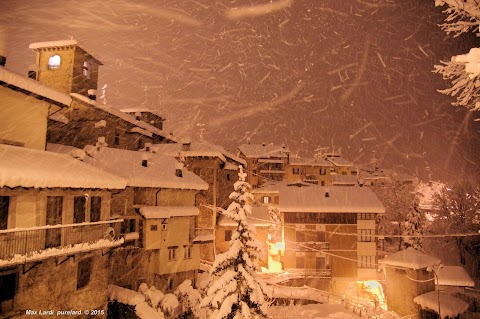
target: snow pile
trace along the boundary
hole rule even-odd
[[[464,312],[468,309],[469,305],[465,302],[456,298],[451,295],[446,293],[440,292],[440,306],[441,318],[450,317],[452,318]],[[413,299],[415,303],[419,304],[423,308],[432,310],[438,313],[439,304],[438,301],[438,291],[432,291],[418,296]]]
[[[141,319],[147,319],[156,318],[160,319],[165,318],[162,312],[158,312],[151,307],[147,303],[143,294],[139,292],[137,292],[124,288],[113,285],[109,285],[107,291],[107,296],[110,301],[116,301],[123,304],[129,305],[134,307],[137,316]]]
[[[174,293],[178,300],[181,305],[181,313],[180,318],[191,318],[192,316],[195,318],[207,318],[207,312],[205,308],[200,307],[202,297],[199,291],[193,288],[191,280],[186,280],[181,284],[179,285]]]
[[[464,63],[465,65],[465,71],[468,75],[470,79],[472,79],[480,75],[480,48],[474,48],[470,49],[469,53],[461,55],[453,56],[452,58],[452,62],[460,63]]]

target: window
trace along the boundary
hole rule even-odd
[[[230,181],[231,180],[230,175],[231,174],[227,174],[226,177],[227,181]]]
[[[92,196],[91,198],[90,217],[90,222],[96,222],[100,221],[101,217],[101,197],[97,196]]]
[[[48,65],[48,69],[56,69],[60,68],[61,62],[61,58],[60,56],[56,54],[57,55],[53,55],[49,58]]]
[[[271,197],[267,196],[263,196],[263,203],[266,204],[270,203],[271,201]]]
[[[362,220],[374,220],[375,218],[375,214],[373,213],[358,213],[357,215],[357,219]]]
[[[135,223],[135,219],[125,219],[124,217],[124,220],[122,224],[121,232],[122,234],[134,232],[136,231]]]
[[[316,269],[326,269],[326,266],[325,257],[316,257],[315,261],[316,263]]]
[[[327,169],[325,168],[320,168],[319,173],[321,175],[326,175],[327,173]]]
[[[0,230],[8,229],[7,228],[8,224],[8,220],[9,200],[9,196],[0,196]]]
[[[89,62],[87,61],[86,60],[83,64],[83,74],[86,78],[90,79],[90,74],[91,66]]]
[[[279,204],[279,196],[274,196],[274,204]]]
[[[28,78],[36,80],[37,78],[37,72],[32,70],[29,70],[28,73]]]
[[[292,168],[292,173],[296,175],[300,174],[300,168]]]
[[[342,175],[347,175],[347,172],[343,171],[342,170]]]
[[[168,247],[168,259],[169,261],[173,261],[176,260],[176,253],[177,247]]]
[[[75,196],[74,199],[74,223],[81,223],[85,222],[85,215],[86,201],[86,197],[84,196]]]
[[[373,229],[358,229],[357,234],[358,234],[357,241],[360,242],[370,242],[374,241],[375,235],[374,237],[375,230]]]
[[[167,224],[163,223],[162,226],[162,231],[166,231],[167,229]]]
[[[230,241],[232,236],[232,230],[225,230],[225,234],[224,234],[225,236],[224,241]]]
[[[0,275],[0,314],[8,312],[13,310],[13,300],[15,295],[17,282],[17,272],[7,273]]]
[[[375,256],[358,256],[358,260],[357,267],[360,268],[375,268]]]
[[[62,224],[63,196],[48,196],[47,199],[46,224],[47,225],[55,225]],[[57,228],[52,229],[47,229],[45,232],[45,248],[57,247],[61,245],[61,229]]]
[[[80,289],[86,287],[90,281],[93,265],[93,260],[91,257],[79,261],[78,263],[77,270],[77,289]]]
[[[184,259],[191,259],[192,257],[192,246],[184,246]]]
[[[151,225],[150,228],[151,231],[157,231],[158,229],[158,225]]]
[[[116,146],[120,145],[120,134],[117,132],[115,132],[114,135],[114,145],[118,145]]]

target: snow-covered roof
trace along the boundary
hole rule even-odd
[[[469,308],[469,304],[449,294],[440,291],[440,308],[441,318],[449,317],[452,318],[457,316],[465,312]],[[439,304],[438,300],[439,300],[437,291],[431,291],[424,294],[418,296],[413,299],[413,301],[421,306],[422,308],[432,310],[438,313]]]
[[[223,162],[227,162],[227,158],[243,165],[246,165],[246,161],[229,152],[224,149],[220,146],[208,143],[209,142],[191,142],[188,151],[182,151],[183,143],[159,144],[154,144],[151,148],[154,152],[163,154],[171,156],[176,156],[180,155],[186,157],[216,157],[220,158]]]
[[[313,184],[301,181],[302,180],[294,181],[283,180],[278,182],[276,181],[263,184],[259,187],[252,190],[251,193],[254,194],[279,194],[280,190],[284,188],[288,188],[309,187],[314,186]]]
[[[313,185],[309,187],[284,187],[280,188],[279,197],[279,208],[281,212],[340,213],[384,213],[385,209],[383,205],[372,190],[370,188],[350,186],[340,186],[326,187]]]
[[[301,166],[312,166],[333,167],[333,164],[323,158],[319,157],[311,158],[305,158],[291,157],[290,160],[290,165]]]
[[[94,107],[124,120],[130,123],[147,131],[156,135],[161,136],[171,141],[176,141],[172,134],[163,131],[147,123],[138,120],[134,117],[110,106],[105,105],[80,94],[72,93],[69,95],[78,100],[93,106]]]
[[[161,114],[156,110],[154,110],[144,107],[146,108],[131,108],[121,109],[120,111],[124,113],[150,113],[159,117],[161,117],[163,118]]]
[[[251,209],[251,214],[247,216],[247,223],[254,226],[259,227],[268,227],[272,225],[272,223],[270,220],[270,216],[268,211],[268,207],[264,206],[252,206]],[[218,226],[236,226],[237,224],[231,219],[226,216],[222,215],[218,221]]]
[[[125,179],[103,171],[99,169],[75,159],[68,155],[13,146],[5,145],[0,145],[0,187],[53,188],[91,188],[114,189],[122,189],[126,187],[126,183]]]
[[[197,236],[193,239],[193,242],[204,242],[213,241],[215,239],[215,235],[213,234],[201,234]]]
[[[347,167],[353,166],[353,164],[352,162],[341,157],[327,157],[326,160],[330,162],[336,166],[349,166]]]
[[[385,264],[385,265],[401,267],[414,269],[416,270],[434,266],[439,265],[441,261],[433,256],[427,255],[410,247],[408,248],[397,252],[387,256],[383,259],[379,261],[379,264]]]
[[[5,86],[18,88],[32,93],[47,100],[52,103],[61,106],[69,106],[72,100],[69,95],[56,90],[50,87],[39,82],[29,78],[10,71],[0,66],[0,85]]]
[[[33,50],[37,49],[53,47],[55,47],[76,46],[78,44],[76,40],[72,39],[68,39],[70,40],[49,41],[32,43],[29,45],[29,49],[33,49]]]
[[[335,174],[331,174],[331,178],[333,185],[353,185],[357,184],[357,177],[354,175],[345,175]]]
[[[238,148],[241,153],[248,158],[259,158],[282,157],[286,157],[288,152],[290,153],[289,149],[283,146],[276,145],[272,144],[241,144]]]
[[[126,150],[103,147],[98,151],[96,147],[87,145],[84,149],[89,156],[84,157],[85,162],[111,173],[126,178],[128,186],[139,187],[151,187],[181,189],[208,190],[208,184],[195,174],[185,169],[182,170],[182,177],[176,176],[176,165],[178,162],[172,157],[147,152]],[[142,161],[147,159],[147,167],[142,166]]]
[[[438,284],[444,286],[470,287],[474,287],[475,283],[465,269],[461,266],[444,266],[437,272],[438,278]]]
[[[164,219],[174,217],[197,216],[199,213],[199,209],[194,206],[144,206],[139,209],[140,214],[146,219]]]

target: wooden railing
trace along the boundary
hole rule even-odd
[[[117,239],[114,229],[115,224],[124,220],[115,220],[113,221],[105,221],[90,223],[48,226],[40,226],[29,228],[24,228],[0,230],[0,260],[7,260],[12,258],[16,255],[27,256],[35,252],[40,252],[49,248],[56,248],[71,247],[77,244],[92,244],[97,242],[101,239],[107,239],[110,241]]]
[[[310,269],[296,268],[292,268],[290,269],[286,269],[286,271],[285,276],[294,278],[305,277],[327,278],[331,278],[331,269]]]

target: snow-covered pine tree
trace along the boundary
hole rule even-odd
[[[234,191],[229,196],[233,201],[224,214],[236,223],[236,228],[233,232],[228,251],[216,256],[211,273],[214,277],[205,297],[202,301],[202,306],[212,309],[212,319],[229,319],[268,318],[268,306],[265,300],[266,296],[266,286],[257,274],[254,262],[258,259],[260,250],[255,244],[255,231],[247,222],[247,216],[252,212],[249,203],[253,200],[253,196],[249,192],[251,187],[245,180],[246,175],[240,165],[239,179],[234,185]]]
[[[272,205],[269,205],[268,208],[271,224],[269,228],[269,237],[271,242],[276,242],[280,240],[281,240],[281,233],[280,235],[281,225],[280,212],[278,208]]]
[[[417,198],[413,200],[412,206],[406,216],[405,224],[404,229],[404,234],[408,235],[412,235],[419,236],[423,235],[423,230],[425,226],[425,219],[424,214],[420,211]],[[411,247],[417,250],[422,250],[422,237],[407,237],[404,239],[406,248]]]
[[[461,55],[453,56],[450,61],[441,61],[442,65],[434,65],[434,72],[441,74],[444,79],[452,80],[452,87],[438,91],[444,94],[453,96],[457,96],[456,102],[451,103],[456,106],[462,106],[468,109],[478,111],[480,110],[480,48],[472,48],[469,53]],[[449,14],[444,23],[439,26],[448,34],[453,33],[455,38],[463,33],[479,31],[475,34],[480,37],[480,0],[435,0],[435,6],[449,6],[442,12]]]

